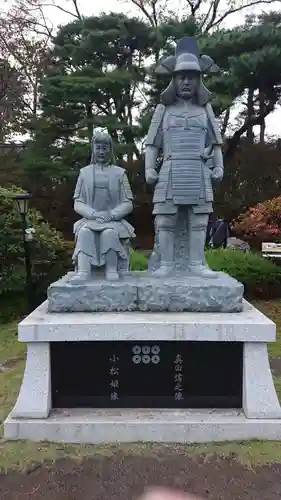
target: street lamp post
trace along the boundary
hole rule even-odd
[[[22,193],[14,196],[14,201],[15,199],[17,209],[21,217],[22,225],[23,244],[24,252],[25,263],[26,277],[26,290],[28,305],[29,313],[32,309],[32,278],[31,265],[30,250],[28,242],[27,227],[27,221],[26,217],[28,209],[28,204],[31,197],[30,193]]]

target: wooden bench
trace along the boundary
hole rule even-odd
[[[262,253],[263,257],[268,258],[277,259],[281,259],[281,243],[263,242],[262,243]]]

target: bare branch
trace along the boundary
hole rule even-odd
[[[140,10],[144,15],[150,23],[152,27],[153,26],[156,27],[155,23],[154,18],[145,7],[145,1],[143,0],[130,0],[134,5],[140,9]]]
[[[197,20],[201,31],[208,32],[214,28],[218,28],[225,19],[232,14],[244,11],[249,8],[261,5],[268,5],[281,2],[281,0],[232,0],[229,2],[225,2],[221,0],[186,0],[186,4],[188,11],[179,16],[184,18],[188,15],[190,15]],[[126,0],[127,2],[132,4],[138,8],[141,13],[147,19],[151,26],[157,27],[161,21],[167,16],[167,12],[170,15],[177,16],[174,6],[170,0]],[[169,9],[169,5],[171,5],[172,9]]]
[[[187,2],[189,6],[192,18],[193,17],[195,17],[196,13],[199,9],[201,5],[203,0],[197,0],[195,3],[194,0],[187,0]]]
[[[82,18],[78,9],[77,4],[74,0],[73,1],[73,3],[75,7],[75,13],[71,12],[55,2],[55,0],[50,4],[46,3],[41,4],[41,7],[54,7],[61,11],[62,12],[78,19],[81,20]]]
[[[49,37],[51,40],[53,37],[54,29],[54,25],[52,24],[50,28],[48,25],[48,23],[42,7],[40,4],[39,9],[39,11],[43,21],[43,26],[44,26]]]
[[[152,16],[154,21],[154,25],[157,26],[158,22],[156,8],[157,0],[152,0]]]
[[[199,26],[199,31],[203,31],[203,28],[207,21],[211,13],[212,9],[212,1],[209,6],[209,8],[207,12],[203,17]]]
[[[218,12],[219,7],[221,0],[214,0],[211,3],[210,19],[207,24],[204,31],[209,31],[213,26],[217,18]]]
[[[82,20],[82,16],[80,12],[80,9],[78,8],[78,4],[77,0],[72,0],[74,5],[74,6],[77,16],[80,20]]]
[[[39,95],[39,85],[42,73],[47,63],[46,54],[52,35],[52,28],[49,27],[43,11],[40,7],[36,6],[36,16],[34,15],[35,9],[34,3],[30,3],[30,10],[25,0],[19,0],[16,5],[6,12],[2,12],[0,19],[0,49],[3,56],[12,61],[13,65],[20,75],[23,86],[17,93],[17,99],[20,109],[16,118],[15,122],[21,121],[24,115],[24,121],[37,116]],[[39,22],[38,19],[42,22],[43,30],[39,37],[37,27]]]
[[[248,8],[253,6],[267,4],[267,5],[275,3],[280,1],[281,0],[255,0],[248,2],[244,5],[240,5],[236,7],[231,7],[220,16],[213,20],[213,23],[209,22],[207,26],[204,31],[206,32],[214,28],[218,28],[221,23],[230,15],[235,13],[240,12]]]

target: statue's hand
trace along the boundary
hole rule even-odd
[[[213,158],[213,149],[209,146],[204,149],[203,158],[206,163],[209,159]]]
[[[110,212],[110,216],[111,218],[110,220],[114,221],[118,221],[119,219],[119,218],[115,211],[114,210]]]
[[[97,212],[96,215],[96,219],[98,222],[102,222],[102,223],[106,222],[110,222],[112,219],[109,213],[110,212]]]
[[[96,220],[97,216],[97,212],[93,210],[93,212],[92,212],[90,217],[88,218],[91,220]]]
[[[215,167],[211,172],[211,179],[214,181],[219,182],[223,179],[224,171],[222,167]]]
[[[147,169],[145,175],[147,184],[153,184],[157,181],[158,177],[158,175],[155,169],[153,168],[149,168],[151,169]]]

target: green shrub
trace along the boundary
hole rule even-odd
[[[17,320],[27,314],[27,299],[26,294],[18,292],[12,293],[14,292],[11,292],[0,295],[0,324],[8,323],[14,320]]]
[[[8,315],[8,303],[15,304],[24,302],[26,298],[25,293],[25,268],[24,253],[22,237],[22,227],[21,218],[17,211],[11,195],[22,191],[17,188],[5,189],[0,187],[0,302],[1,300],[0,308],[2,316],[0,312],[0,321],[3,321]],[[30,249],[32,268],[32,280],[34,303],[34,307],[46,298],[46,290],[49,284],[65,273],[71,266],[71,249],[68,243],[64,242],[60,234],[47,223],[43,220],[41,215],[38,211],[31,209],[28,213],[27,219],[28,225],[35,229],[34,240],[28,243]],[[19,312],[22,312],[22,307],[19,307]]]
[[[281,268],[272,262],[253,252],[245,253],[234,250],[207,250],[206,255],[207,261],[210,267],[214,270],[225,272],[239,281],[244,284],[245,290],[245,296],[249,299],[257,298],[268,299],[276,298],[281,296]]]
[[[148,265],[148,260],[146,256],[140,252],[132,250],[131,255],[131,269],[134,271],[143,271],[147,269]]]

